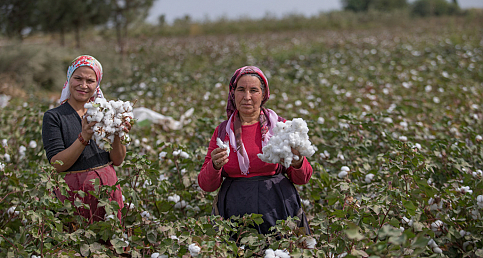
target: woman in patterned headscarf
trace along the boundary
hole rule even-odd
[[[299,195],[293,184],[303,185],[308,182],[312,174],[312,167],[305,157],[301,157],[299,152],[293,148],[292,153],[299,156],[299,160],[294,160],[287,169],[280,164],[265,163],[258,158],[257,154],[262,153],[262,147],[266,145],[272,134],[272,130],[278,121],[286,121],[271,110],[262,106],[269,98],[268,80],[260,69],[254,66],[246,66],[236,70],[230,81],[227,108],[227,119],[216,128],[209,145],[205,161],[198,176],[198,183],[203,190],[210,192],[214,191],[221,187],[213,205],[213,214],[228,218],[253,213],[262,214],[264,222],[257,228],[260,233],[269,233],[269,227],[276,225],[276,220],[281,220],[296,216],[300,218],[299,226],[304,227],[306,233],[310,233],[307,221],[303,212]],[[217,138],[229,142],[230,152],[217,146]]]
[[[87,192],[95,189],[91,179],[99,179],[101,185],[114,186],[117,182],[117,177],[113,165],[119,166],[124,160],[126,153],[126,147],[121,142],[117,134],[112,145],[112,150],[108,152],[100,149],[91,139],[93,135],[93,127],[96,122],[88,123],[84,115],[86,111],[84,104],[97,98],[103,98],[103,94],[100,88],[103,73],[101,64],[93,56],[83,55],[74,59],[67,72],[67,79],[63,88],[60,100],[61,105],[46,112],[43,119],[42,138],[47,158],[57,171],[65,174],[65,180],[71,190],[69,200],[73,202],[77,198],[88,204],[90,208],[78,208],[77,213],[87,218],[89,222],[104,220],[106,213],[103,207],[98,207],[98,200]],[[117,190],[110,193],[110,200],[116,201],[121,209],[123,205],[121,190],[117,185]],[[67,198],[57,191],[56,195],[62,202]],[[82,196],[71,191],[81,190],[87,194]],[[126,122],[126,132],[130,131],[131,125]],[[116,216],[121,219],[120,208]],[[61,161],[61,164],[55,161]]]

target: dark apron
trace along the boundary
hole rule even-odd
[[[212,214],[221,216],[226,219],[232,216],[242,216],[246,214],[262,214],[263,223],[257,226],[257,230],[262,234],[270,233],[269,228],[275,225],[277,220],[284,220],[290,217],[298,217],[299,219],[297,226],[307,235],[311,234],[307,219],[301,205],[299,194],[291,181],[281,173],[271,176],[259,176],[247,178],[225,178],[213,203],[213,207]]]

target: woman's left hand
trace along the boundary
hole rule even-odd
[[[129,130],[130,132],[132,126],[130,122],[126,121],[121,125],[123,126],[123,130],[125,133],[129,133]]]
[[[293,148],[291,148],[292,153],[300,158],[297,160],[293,159],[290,166],[291,166],[298,169],[299,168],[302,166],[304,158],[305,157],[301,156],[299,151]]]

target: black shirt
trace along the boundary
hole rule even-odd
[[[82,130],[82,124],[81,119],[77,113],[67,101],[65,103],[57,107],[47,111],[44,115],[43,119],[42,134],[43,143],[47,158],[51,162],[52,157],[72,145],[77,139],[79,134]],[[91,139],[75,163],[68,169],[65,171],[77,171],[92,168],[106,164],[110,161],[109,153],[97,147],[94,140]]]

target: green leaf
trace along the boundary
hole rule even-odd
[[[403,200],[402,199],[403,205],[407,210],[408,212],[411,216],[414,216],[416,212],[416,206],[412,203],[414,202]]]
[[[154,243],[153,244],[157,242],[157,232],[153,230],[151,230],[147,232],[147,239],[150,243]]]
[[[349,229],[344,230],[345,234],[346,232],[347,237],[354,240],[359,241],[365,238],[359,231],[359,227],[356,225],[352,223],[348,223]]]
[[[262,224],[263,222],[262,216],[264,215],[258,214],[251,214],[251,217],[250,218],[258,225]]]
[[[89,256],[90,252],[90,249],[88,244],[83,244],[82,246],[81,244],[80,251],[81,255],[85,257]]]

